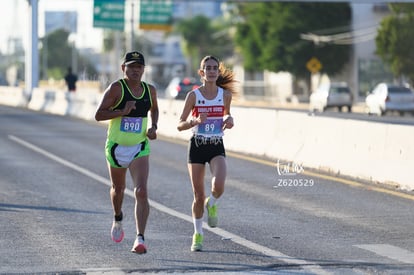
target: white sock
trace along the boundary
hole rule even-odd
[[[144,236],[142,234],[138,234],[137,236],[138,240],[138,243],[143,244],[144,242]]]
[[[210,207],[214,205],[215,204],[217,199],[211,194],[209,197],[208,203]]]
[[[203,223],[203,218],[198,219],[194,218],[193,217],[193,221],[195,233],[199,233],[199,234],[203,235],[203,231],[202,227]]]

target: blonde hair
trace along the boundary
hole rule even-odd
[[[219,66],[219,76],[216,82],[216,85],[224,89],[229,91],[233,94],[237,94],[237,87],[236,85],[238,81],[235,78],[234,72],[228,68],[217,58],[213,56],[209,55],[203,58],[200,63],[200,70],[204,69],[205,64],[209,59],[213,60],[217,62]]]

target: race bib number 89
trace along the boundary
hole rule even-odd
[[[123,132],[137,133],[141,133],[142,129],[142,117],[122,117],[121,121],[120,130]]]
[[[207,134],[209,135],[220,134],[222,130],[222,123],[223,123],[222,119],[207,119],[206,122],[202,123],[198,125],[198,133],[201,134]]]

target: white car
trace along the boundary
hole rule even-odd
[[[310,95],[310,102],[309,107],[310,111],[317,111],[322,112],[329,108],[338,108],[339,111],[342,111],[343,106],[347,108],[348,112],[352,111],[353,100],[353,96],[347,84],[345,83],[329,83],[331,84],[322,85],[315,91]]]
[[[414,113],[414,93],[411,89],[404,86],[385,83],[379,83],[365,99],[366,107],[366,112],[369,114],[383,115],[387,112],[392,111],[397,111],[401,116],[406,112]]]

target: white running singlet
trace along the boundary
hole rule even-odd
[[[193,119],[197,118],[200,113],[207,113],[207,120],[203,123],[199,124],[192,128],[192,130],[195,136],[200,136],[209,138],[212,137],[221,137],[224,135],[223,130],[224,102],[223,89],[219,86],[216,98],[209,100],[204,97],[198,89],[194,90],[196,97],[196,101],[192,114]]]

